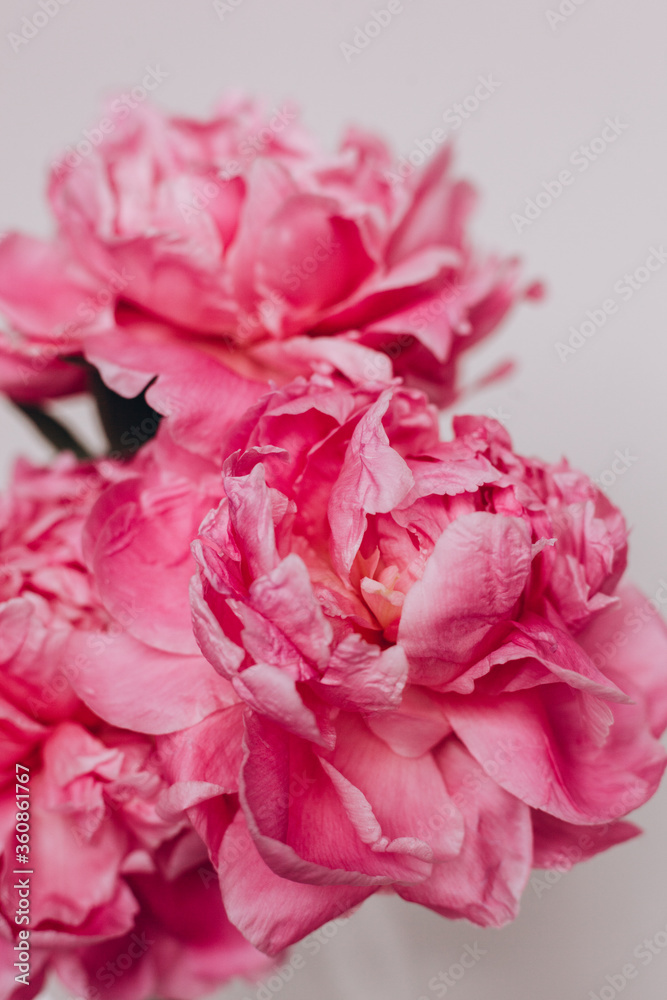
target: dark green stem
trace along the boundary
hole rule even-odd
[[[66,427],[39,407],[30,404],[14,401],[14,405],[27,417],[42,435],[58,451],[70,450],[82,461],[92,457],[88,451],[74,436]]]
[[[150,439],[156,431],[161,418],[145,401],[145,392],[155,379],[151,380],[142,392],[133,398],[127,398],[119,395],[107,387],[96,370],[90,365],[88,371],[89,390],[94,397],[100,419],[112,453],[117,457],[126,457],[134,453],[141,443]]]

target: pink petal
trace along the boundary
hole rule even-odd
[[[166,337],[160,327],[153,335],[153,326],[143,321],[109,335],[92,337],[86,341],[85,356],[99,371],[106,384],[121,396],[134,397],[152,383],[146,393],[146,400],[155,410],[169,418],[170,432],[176,442],[196,453],[216,460],[220,459],[224,450],[225,436],[239,415],[266,391],[266,384],[238,375],[216,358],[178,343],[171,337]],[[225,398],[225,419],[221,419],[220,398]]]
[[[422,579],[413,585],[406,596],[399,628],[399,640],[409,658],[412,681],[435,687],[445,685],[458,671],[451,665],[466,663],[479,654],[485,637],[493,625],[509,619],[526,584],[530,570],[532,556],[530,530],[524,521],[483,512],[476,512],[459,517],[444,530],[426,564]]]
[[[501,926],[516,917],[520,898],[530,873],[532,858],[532,835],[530,811],[527,806],[503,790],[488,776],[456,739],[447,741],[435,755],[456,806],[463,814],[465,821],[465,837],[459,857],[435,865],[431,877],[419,885],[396,889],[407,900],[425,905],[450,918],[464,918],[483,926]],[[433,823],[438,819],[438,812],[433,813]]]
[[[403,649],[399,646],[392,646],[382,651],[377,645],[365,642],[357,633],[352,633],[338,642],[321,680],[322,695],[327,701],[344,709],[368,712],[379,712],[383,714],[390,708],[399,704],[407,679],[408,664]]]
[[[237,675],[233,681],[234,690],[252,709],[303,739],[322,744],[326,742],[319,728],[315,714],[304,704],[291,677],[276,667],[260,663],[248,667]]]
[[[642,804],[655,793],[666,762],[665,751],[647,730],[643,708],[634,704],[609,704],[592,695],[558,684],[515,693],[490,696],[446,696],[445,711],[456,733],[472,754],[500,785],[527,804],[568,822],[594,824],[617,818]]]
[[[361,383],[369,380],[388,383],[392,377],[392,363],[385,354],[340,336],[320,337],[295,336],[286,340],[276,341],[270,340],[253,348],[253,356],[276,372],[288,373],[292,376],[314,372],[328,376],[338,371],[353,383]]]
[[[591,858],[600,852],[627,841],[641,834],[642,830],[632,823],[617,820],[603,825],[582,826],[564,822],[544,812],[532,810],[534,841],[533,867],[545,869],[555,868],[562,871],[567,871],[576,863]]]
[[[77,669],[71,683],[79,696],[94,712],[111,724],[139,732],[157,734],[173,732],[195,724],[212,712],[236,701],[228,685],[203,657],[169,654],[145,645],[126,633],[109,634],[77,632],[72,637],[67,648],[68,660]]]
[[[95,295],[101,286],[82,268],[78,267],[63,246],[12,233],[0,243],[0,308],[20,332],[54,339],[60,353],[74,353],[79,349],[82,333],[95,323],[95,315],[88,319],[91,310],[90,299],[96,302]],[[99,305],[96,311],[107,315],[108,309],[100,310]]]
[[[389,261],[401,260],[427,246],[439,245],[458,246],[462,243],[464,225],[473,206],[476,196],[471,186],[463,182],[453,183],[448,176],[451,159],[451,147],[447,146],[437,154],[419,177],[413,198],[403,219],[393,235],[387,254]]]
[[[409,882],[423,879],[430,871],[429,846],[415,837],[386,836],[362,791],[353,788],[348,795],[340,790],[346,783],[342,774],[340,783],[320,762],[308,743],[290,736],[281,729],[250,714],[246,721],[247,756],[244,765],[240,797],[251,834],[263,859],[277,875],[313,885],[341,885],[370,886],[390,883],[397,880]]]
[[[196,725],[162,737],[158,741],[159,760],[171,786],[161,795],[160,808],[163,814],[172,816],[208,798],[218,795],[237,792],[242,761],[243,723],[244,707],[239,704],[212,713]]]
[[[278,565],[271,499],[265,480],[264,467],[258,463],[247,476],[239,477],[225,476],[225,490],[229,503],[230,519],[238,540],[239,547],[247,563],[252,577],[260,576],[271,573]]]
[[[439,701],[424,688],[409,684],[405,690],[399,707],[392,711],[379,712],[368,717],[366,723],[373,733],[385,742],[395,753],[408,757],[419,757],[431,750],[443,739],[452,733],[451,725],[445,716]]]
[[[637,588],[626,584],[615,593],[620,602],[597,617],[591,626],[578,636],[578,640],[596,665],[620,687],[636,698],[641,697],[645,704],[652,732],[656,737],[661,736],[667,726],[667,627],[655,607]],[[657,593],[664,597],[665,587],[662,583]]]
[[[234,677],[245,658],[245,651],[227,636],[204,597],[204,588],[199,577],[194,576],[190,586],[190,600],[193,619],[193,630],[198,645],[202,653],[220,675],[228,679]],[[194,547],[195,557],[199,549]]]
[[[40,403],[46,398],[55,398],[84,391],[86,387],[86,374],[78,365],[62,361],[52,356],[53,352],[43,344],[14,344],[0,332],[0,391],[8,395],[11,399],[24,403]]]
[[[228,917],[245,937],[266,954],[275,955],[287,946],[296,942],[328,921],[347,914],[374,892],[373,888],[364,886],[304,884],[279,877],[262,860],[249,834],[243,815],[239,813],[225,834],[218,859],[220,885]]]
[[[152,485],[137,479],[121,482],[106,491],[97,503],[87,529],[87,549],[90,565],[95,576],[102,602],[113,617],[122,624],[133,637],[165,652],[191,654],[197,653],[197,645],[193,634],[187,588],[196,566],[190,552],[190,542],[196,536],[199,523],[214,499],[199,493],[184,479]]]
[[[374,263],[365,247],[360,229],[355,220],[341,216],[336,200],[307,193],[294,195],[283,202],[259,237],[258,276],[262,284],[277,291],[299,309],[320,310],[346,299],[373,271]]]
[[[377,401],[370,407],[356,426],[346,452],[344,464],[332,489],[328,505],[328,515],[332,533],[332,557],[341,574],[349,573],[365,530],[367,521],[366,515],[387,512],[401,502],[412,486],[412,475],[406,463],[390,445],[381,421],[391,402],[391,392],[383,392]]]
[[[460,851],[463,841],[463,822],[459,811],[454,804],[433,756],[429,752],[417,758],[396,754],[353,714],[342,714],[337,722],[337,740],[331,763],[367,800],[385,838],[391,838],[394,843],[423,842],[428,845],[435,861],[452,858]],[[430,821],[435,813],[442,821],[436,826]]]
[[[469,694],[476,690],[483,694],[516,691],[542,683],[562,681],[574,688],[611,700],[629,703],[629,699],[617,685],[600,671],[578,642],[568,633],[536,615],[528,613],[515,623],[499,647],[448,684],[447,691]]]
[[[302,656],[320,668],[327,662],[333,633],[331,626],[325,618],[314,594],[308,571],[301,558],[292,553],[282,560],[275,569],[253,581],[249,589],[249,598],[252,608],[284,633]]]

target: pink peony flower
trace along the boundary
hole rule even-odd
[[[159,874],[138,874],[127,878],[139,907],[132,931],[120,938],[105,941],[78,951],[71,951],[56,960],[56,969],[63,982],[77,995],[89,1000],[140,1000],[160,996],[192,1000],[211,993],[233,977],[257,979],[270,973],[274,963],[252,947],[230,923],[225,914],[215,874],[203,850],[197,864],[180,873],[172,873],[166,878]],[[204,848],[198,838],[192,837],[190,842]]]
[[[0,303],[19,338],[0,343],[0,386],[16,398],[32,400],[81,388],[81,373],[69,374],[61,359],[83,355],[100,370],[108,386],[122,395],[136,395],[157,376],[148,401],[176,421],[202,408],[199,390],[206,376],[236,415],[265,391],[267,379],[282,384],[300,372],[341,373],[353,381],[389,381],[392,372],[425,389],[440,406],[456,396],[459,355],[491,332],[525,291],[519,288],[516,261],[479,256],[465,232],[475,195],[468,183],[452,180],[447,149],[400,185],[389,183],[390,154],[382,140],[350,129],[335,156],[324,155],[303,131],[289,105],[264,115],[256,104],[241,98],[225,100],[209,122],[164,117],[151,107],[112,109],[105,141],[84,155],[72,151],[52,171],[49,193],[59,230],[53,244],[13,234],[0,245]]]
[[[38,989],[47,970],[54,970],[68,987],[88,1000],[100,1000],[102,995],[130,1000],[142,1000],[158,995],[196,999],[236,975],[255,977],[270,970],[271,965],[228,921],[204,845],[184,819],[166,821],[155,808],[165,784],[159,773],[160,759],[150,738],[109,728],[94,720],[87,729],[75,722],[62,722],[34,739],[30,753],[22,748],[21,759],[30,769],[30,823],[29,858],[31,978]],[[16,801],[12,782],[0,796],[0,933],[11,942],[16,939],[15,911],[18,904],[16,865]]]
[[[124,477],[124,467],[110,461],[78,465],[72,456],[63,454],[48,468],[40,468],[20,459],[8,490],[0,496],[0,670],[0,698],[40,723],[53,723],[74,718],[80,704],[70,687],[71,667],[63,663],[63,670],[54,667],[73,632],[79,628],[92,629],[107,621],[95,593],[95,584],[83,565],[82,531],[86,518],[102,491]],[[13,777],[13,748],[8,777]]]
[[[623,517],[586,477],[562,462],[552,466],[516,455],[502,426],[485,418],[457,417],[453,441],[439,441],[436,412],[420,392],[396,385],[380,391],[314,376],[268,393],[219,438],[218,451],[229,455],[221,482],[217,464],[176,445],[167,422],[98,498],[82,531],[85,566],[96,584],[97,617],[79,623],[58,650],[77,696],[104,722],[158,743],[160,767],[159,818],[168,827],[189,821],[217,869],[224,905],[232,924],[258,949],[273,955],[331,918],[349,912],[373,892],[390,890],[443,914],[495,926],[513,918],[531,867],[570,864],[636,835],[638,828],[619,819],[653,795],[666,762],[658,737],[667,724],[666,629],[634,590],[618,586],[627,560]],[[80,975],[81,960],[71,958],[68,975]],[[216,410],[208,415],[212,452]],[[192,628],[186,590],[194,568],[191,590]]]
[[[138,906],[126,880],[126,875],[153,869],[152,852],[186,828],[186,824],[166,824],[154,807],[162,787],[159,776],[147,761],[153,750],[149,739],[111,730],[91,722],[88,729],[76,722],[62,722],[37,734],[29,751],[22,751],[19,762],[30,768],[30,829],[29,850],[30,868],[35,874],[30,880],[30,942],[36,949],[80,946],[130,933]],[[3,928],[18,933],[13,917],[17,906],[16,877],[15,793],[13,785],[6,785],[2,800],[2,843],[3,869],[0,881],[0,906]]]
[[[655,616],[602,662],[594,645],[634,613],[641,596],[618,586],[626,561],[626,529],[621,515],[586,477],[563,462],[553,466],[516,455],[502,426],[485,418],[457,418],[452,441],[438,441],[436,415],[420,394],[405,388],[348,390],[316,377],[268,394],[240,420],[224,476],[225,497],[204,520],[194,551],[200,568],[192,589],[193,622],[200,648],[239,699],[186,730],[161,739],[171,786],[161,802],[166,817],[185,810],[210,849],[231,921],[258,947],[271,954],[383,888],[451,917],[497,926],[513,918],[532,865],[558,864],[564,856],[588,856],[637,834],[636,827],[617,820],[653,795],[666,763],[658,737],[667,723],[667,632]]]
[[[211,879],[206,848],[184,816],[166,820],[156,806],[166,788],[160,757],[153,738],[108,726],[80,701],[72,686],[81,667],[68,653],[75,636],[95,637],[101,650],[122,655],[123,630],[102,606],[96,584],[83,562],[82,537],[84,522],[102,493],[127,483],[127,468],[108,461],[78,466],[70,456],[61,456],[49,470],[19,463],[9,491],[0,500],[0,891],[0,949],[3,965],[0,996],[8,997],[27,988],[15,982],[14,950],[20,925],[15,921],[19,899],[15,869],[29,872],[30,996],[39,991],[49,970],[57,971],[65,983],[91,1000],[101,1000],[99,969],[121,955],[121,964],[115,966],[113,996],[143,1000],[157,993],[194,999],[236,974],[258,975],[271,966],[227,921],[218,890],[206,891]],[[27,843],[17,838],[16,765],[28,782],[17,787],[29,796]],[[187,910],[186,902],[200,914],[199,925]],[[132,974],[126,976],[126,952],[132,959]],[[87,648],[88,659],[99,650],[90,643]],[[137,940],[151,944],[137,954]]]

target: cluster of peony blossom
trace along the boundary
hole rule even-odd
[[[255,104],[234,98],[208,122],[165,118],[146,106],[123,118],[90,155],[53,173],[49,196],[59,227],[51,244],[12,234],[0,244],[0,304],[9,322],[0,345],[0,384],[9,397],[34,414],[56,396],[91,391],[129,455],[83,460],[62,453],[48,469],[20,462],[0,505],[0,864],[0,998],[35,995],[53,970],[74,996],[95,1000],[200,997],[233,976],[262,977],[284,948],[378,892],[392,892],[444,915],[496,927],[514,918],[531,869],[561,866],[621,843],[640,831],[622,818],[655,793],[667,759],[658,739],[667,725],[667,631],[651,603],[622,579],[628,536],[622,515],[583,473],[517,455],[503,427],[491,419],[458,415],[448,440],[439,433],[437,408],[457,398],[459,355],[493,330],[512,305],[536,289],[519,287],[516,262],[478,256],[465,236],[472,189],[451,179],[447,151],[398,188],[387,181],[390,153],[376,137],[350,131],[335,156],[323,154],[295,123],[273,133]],[[17,985],[16,765],[29,776],[30,921],[30,989]]]

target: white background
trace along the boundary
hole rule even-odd
[[[0,16],[0,132],[3,148],[0,194],[0,230],[15,227],[45,235],[50,230],[43,192],[47,163],[99,119],[101,97],[139,84],[148,66],[158,66],[169,75],[155,95],[162,107],[204,117],[223,89],[240,86],[276,105],[292,97],[302,106],[306,122],[331,145],[348,121],[377,129],[404,155],[441,124],[444,111],[473,92],[481,74],[501,83],[457,133],[458,169],[476,182],[484,195],[474,223],[478,238],[490,248],[522,254],[528,276],[547,278],[550,294],[545,304],[524,306],[473,362],[477,374],[509,354],[521,362],[517,375],[466,402],[466,408],[502,415],[518,449],[553,460],[564,454],[595,478],[609,470],[618,448],[636,459],[608,490],[632,525],[630,574],[652,596],[667,577],[667,493],[664,300],[667,264],[625,304],[613,290],[614,283],[644,262],[652,246],[667,245],[665,113],[667,14],[659,0],[585,0],[553,28],[546,19],[551,0],[405,0],[404,9],[366,48],[347,62],[340,48],[383,0],[242,0],[220,19],[210,0],[70,0],[36,37],[14,53],[6,36],[37,10],[37,0],[3,0]],[[372,900],[314,956],[301,945],[306,965],[276,995],[286,999],[416,1000],[435,997],[428,980],[457,961],[465,944],[478,944],[487,954],[447,993],[461,1000],[590,1000],[630,960],[640,967],[639,976],[622,990],[624,1000],[665,1000],[667,949],[645,966],[632,956],[635,948],[667,926],[667,786],[639,816],[646,836],[570,871],[540,896],[529,886],[517,923],[499,932],[448,921],[387,896]],[[0,410],[3,477],[18,452],[46,460],[49,451],[5,403]],[[534,223],[517,233],[510,216],[568,166],[576,180]],[[564,363],[554,347],[610,296],[619,302],[618,312]],[[583,174],[569,162],[573,152],[599,135],[608,116],[629,126]],[[68,405],[82,437],[96,436],[85,406]],[[256,989],[237,985],[225,991],[226,998],[256,997]]]

